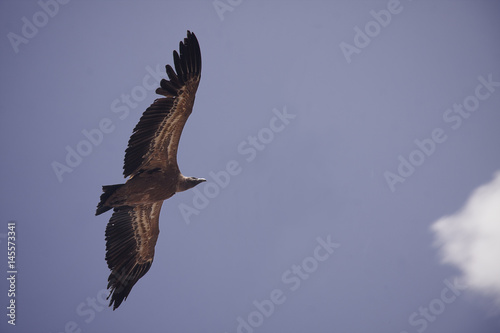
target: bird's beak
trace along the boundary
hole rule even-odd
[[[206,179],[202,178],[199,178],[200,182],[206,182]]]

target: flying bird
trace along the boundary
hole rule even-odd
[[[114,211],[105,230],[106,248],[106,261],[111,272],[108,279],[108,284],[110,303],[114,311],[125,300],[138,280],[148,272],[153,261],[155,247],[159,233],[159,216],[163,201],[171,197],[176,193],[190,189],[206,180],[202,178],[186,177],[180,172],[177,162],[177,151],[182,130],[192,110],[201,75],[201,54],[198,41],[194,33],[188,31],[185,39],[179,43],[179,52],[173,52],[175,70],[169,65],[165,66],[168,80],[162,79],[156,93],[165,96],[155,100],[153,104],[146,109],[135,128],[129,140],[124,159],[124,176],[129,177],[124,184],[103,186],[96,214],[99,215],[111,209]]]

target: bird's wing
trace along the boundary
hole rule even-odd
[[[173,52],[175,72],[169,64],[165,68],[170,80],[163,79],[155,93],[165,96],[156,100],[143,114],[139,122],[136,126],[130,139],[126,151],[124,163],[124,177],[133,176],[142,171],[157,168],[163,169],[169,167],[177,168],[177,149],[183,128],[192,110],[201,75],[201,53],[195,34],[188,31],[186,38],[179,43],[179,53]]]
[[[113,306],[113,310],[117,308],[129,294],[132,288],[139,279],[147,273],[153,261],[155,247],[159,233],[159,217],[161,208],[163,201],[150,204],[139,205],[134,207],[126,206],[115,208],[112,216],[106,228],[106,260],[111,273],[108,279],[108,287],[111,299],[109,306]]]

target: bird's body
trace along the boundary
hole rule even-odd
[[[110,304],[115,310],[128,295],[135,284],[149,269],[153,260],[155,247],[159,232],[159,215],[163,201],[177,193],[191,188],[206,180],[199,178],[183,176],[177,164],[177,150],[183,127],[192,111],[196,92],[201,76],[201,55],[198,42],[194,34],[188,31],[187,37],[179,45],[180,55],[174,50],[174,59],[175,71],[167,64],[166,71],[170,80],[162,80],[156,92],[164,97],[156,100],[144,113],[130,138],[124,161],[124,175],[130,178],[123,184],[103,186],[103,191],[95,215],[99,215],[113,208],[113,214],[106,228],[106,260],[111,271],[108,281],[111,299]]]
[[[125,206],[133,206],[138,204],[151,203],[159,201],[163,201],[174,195],[177,191],[178,177],[172,175],[172,173],[157,170],[153,171],[147,171],[130,178],[125,184],[117,185],[117,187],[106,200],[104,204],[106,208]]]

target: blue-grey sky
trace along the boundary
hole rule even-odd
[[[371,1],[261,1],[251,0],[157,1],[39,1],[0,1],[1,68],[0,86],[1,200],[0,220],[2,332],[209,332],[213,333],[292,332],[457,332],[495,333],[500,331],[499,227],[500,115],[500,6],[498,1],[391,0]],[[193,112],[182,134],[178,159],[183,175],[207,178],[208,182],[165,201],[160,218],[160,232],[153,267],[137,284],[121,307],[113,312],[104,301],[109,270],[106,265],[104,231],[111,213],[94,216],[102,185],[122,183],[122,163],[127,142],[142,113],[156,97],[154,91],[187,29],[196,33],[201,47],[203,70]],[[16,221],[16,269],[15,297],[8,296],[7,222]],[[7,322],[10,300],[15,300],[15,327]]]

